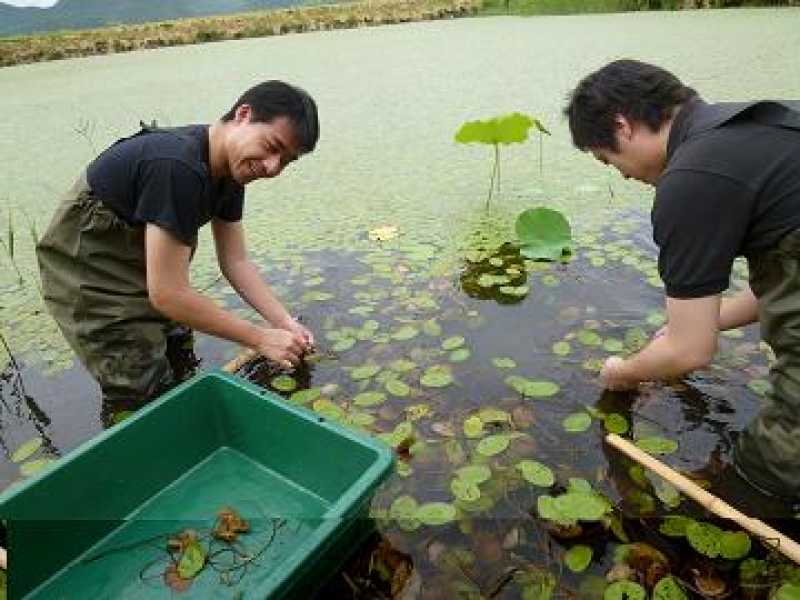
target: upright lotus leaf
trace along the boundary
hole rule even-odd
[[[733,560],[740,560],[749,554],[751,547],[751,541],[749,536],[743,531],[737,532],[725,532],[721,535],[719,544],[720,556],[726,559]]]
[[[689,600],[688,596],[681,585],[676,578],[668,575],[660,579],[653,589],[652,596],[652,600]]]
[[[686,530],[686,538],[692,547],[700,553],[712,558],[716,558],[720,553],[720,543],[723,532],[720,528],[709,523],[700,522],[696,522],[689,525]]]
[[[565,554],[565,563],[570,570],[575,573],[580,573],[584,571],[591,562],[593,555],[593,551],[591,547],[579,544],[571,547]]]
[[[571,228],[568,221],[559,211],[544,207],[524,210],[517,218],[515,225],[515,230],[521,244],[520,253],[527,258],[536,259],[557,260],[566,252],[570,251],[572,239]]]
[[[516,468],[521,472],[523,478],[534,485],[542,487],[549,487],[553,485],[555,481],[554,475],[551,469],[545,465],[536,461],[530,460],[522,460],[516,464]]]
[[[535,121],[529,116],[516,112],[488,119],[465,122],[455,135],[455,140],[460,143],[508,144],[525,142],[528,138],[528,131]]]
[[[635,582],[626,580],[612,582],[604,591],[603,600],[646,600],[647,594],[644,588],[639,584]]]
[[[416,510],[415,517],[421,522],[428,525],[442,525],[454,520],[457,515],[457,511],[452,504],[440,502],[431,502],[422,505]]]
[[[21,463],[29,458],[42,446],[43,442],[42,438],[37,436],[24,443],[12,454],[11,461],[14,463]]]

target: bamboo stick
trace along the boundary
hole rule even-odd
[[[259,353],[251,349],[245,349],[237,356],[222,367],[223,371],[233,374],[247,364],[259,356]]]
[[[710,493],[660,461],[654,458],[637,447],[629,441],[615,434],[608,434],[605,441],[637,462],[651,470],[669,482],[682,492],[696,501],[707,510],[723,518],[734,521],[744,529],[760,539],[765,544],[778,551],[796,563],[800,565],[800,544],[757,519],[749,517],[732,507],[716,496]]]
[[[0,547],[0,569],[5,570],[7,570],[7,551],[3,548]]]

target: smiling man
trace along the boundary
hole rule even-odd
[[[242,223],[244,186],[256,180],[278,176],[286,165],[314,149],[319,135],[317,107],[305,91],[280,81],[267,81],[247,90],[221,120],[212,124],[163,129],[145,127],[132,137],[121,139],[100,154],[88,167],[59,206],[37,249],[45,303],[71,347],[99,383],[107,400],[137,405],[169,388],[181,378],[167,351],[173,333],[182,332],[182,343],[190,342],[192,329],[240,343],[287,367],[297,363],[314,342],[312,333],[292,317],[262,279],[256,265],[248,259]],[[197,243],[198,229],[210,221],[220,270],[238,294],[264,318],[267,324],[253,324],[222,308],[192,288],[189,281],[189,265]]]
[[[614,166],[626,178],[633,178],[656,187],[652,218],[654,240],[659,248],[659,269],[666,291],[667,326],[639,353],[627,359],[608,358],[600,375],[605,385],[612,390],[633,389],[640,381],[676,378],[709,364],[716,352],[718,332],[760,321],[762,337],[771,345],[778,359],[771,369],[772,390],[755,419],[738,438],[735,460],[739,471],[755,486],[792,501],[800,501],[800,111],[800,102],[756,102],[708,104],[665,69],[633,60],[618,60],[585,77],[571,93],[566,111],[575,147],[590,152],[603,163]],[[720,297],[728,287],[733,261],[739,255],[747,258],[750,271],[750,286],[730,297]]]

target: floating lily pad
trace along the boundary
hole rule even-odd
[[[450,353],[449,360],[456,363],[465,361],[469,359],[471,355],[471,351],[466,348],[460,348]]]
[[[449,351],[461,347],[465,342],[465,338],[462,336],[454,336],[448,338],[443,341],[441,345],[442,349]]]
[[[483,423],[511,423],[511,418],[509,413],[503,410],[492,407],[481,408],[478,414],[478,416]]]
[[[385,384],[385,388],[388,392],[394,396],[399,397],[405,397],[409,395],[411,391],[411,389],[407,384],[402,381],[398,379],[393,378],[388,380]]]
[[[584,329],[577,332],[577,338],[580,343],[584,345],[591,346],[600,346],[603,342],[602,337],[594,331]]]
[[[417,365],[413,362],[409,360],[405,359],[396,359],[388,365],[391,370],[399,373],[403,373],[408,372],[415,369]]]
[[[491,257],[488,262],[491,266],[498,267],[502,267],[504,263],[503,259],[502,259],[498,257]]]
[[[784,583],[776,592],[772,599],[773,600],[800,600],[800,584],[790,583]]]
[[[504,382],[524,396],[529,397],[549,397],[555,395],[560,389],[558,385],[552,382],[543,380],[529,380],[523,377],[513,375],[506,378]]]
[[[593,555],[593,551],[591,547],[580,544],[571,547],[565,554],[564,559],[567,566],[573,573],[580,573],[584,571],[591,562]]]
[[[552,344],[552,352],[559,356],[565,356],[569,355],[571,351],[571,347],[569,343],[564,341],[560,341]]]
[[[428,368],[422,376],[420,382],[423,386],[437,388],[445,387],[449,385],[454,381],[449,367],[442,365],[435,365]]]
[[[613,338],[608,338],[603,341],[603,349],[609,352],[615,353],[623,351],[624,347],[624,341]]]
[[[290,401],[297,404],[305,404],[317,400],[321,395],[321,389],[316,387],[303,390],[296,391],[290,395]]]
[[[442,327],[435,319],[431,319],[424,322],[422,326],[422,332],[431,337],[436,337],[442,335]]]
[[[507,296],[516,297],[523,297],[527,295],[529,291],[529,286],[525,285],[521,285],[519,286],[500,286],[498,289],[499,292]]]
[[[629,429],[629,422],[624,416],[618,413],[610,413],[603,418],[605,428],[608,432],[620,435],[625,434]]]
[[[555,481],[554,475],[551,469],[545,465],[536,461],[530,460],[522,460],[516,464],[516,468],[521,472],[523,478],[534,485],[542,487],[549,487],[553,485]]]
[[[516,362],[512,359],[507,357],[496,357],[491,360],[494,366],[500,369],[512,369],[517,366]]]
[[[353,399],[353,404],[357,406],[365,407],[379,405],[386,401],[386,396],[384,393],[375,391],[369,391],[367,392],[363,392],[357,395]]]
[[[502,452],[508,447],[510,440],[508,435],[500,434],[495,434],[487,437],[481,440],[476,448],[476,451],[483,456],[493,456]]]
[[[415,513],[416,518],[423,523],[429,525],[442,525],[452,521],[456,518],[457,512],[455,508],[452,504],[440,502],[432,502],[421,505]]]
[[[465,419],[463,427],[465,435],[469,438],[478,438],[485,434],[484,425],[483,421],[477,416],[473,416]]]
[[[687,527],[695,522],[695,520],[681,515],[667,515],[664,519],[659,528],[659,531],[664,534],[671,537],[681,537],[685,536]]]
[[[418,404],[414,405],[408,406],[405,410],[407,417],[410,421],[415,421],[432,415],[433,412],[429,405],[425,404]]]
[[[604,591],[603,600],[645,600],[647,596],[645,589],[639,584],[632,581],[622,580],[610,584]]]
[[[348,350],[352,348],[356,344],[357,340],[353,338],[348,337],[337,340],[332,346],[331,349],[335,352],[343,352]]]
[[[678,448],[678,444],[676,441],[659,437],[647,437],[636,440],[635,445],[646,452],[659,455],[674,453]]]
[[[455,473],[456,477],[470,483],[477,485],[489,480],[492,474],[490,467],[486,465],[467,465],[456,470]]]
[[[688,596],[679,582],[673,577],[668,575],[660,579],[653,589],[652,600],[688,600]]]
[[[749,536],[743,531],[737,532],[723,532],[720,538],[719,545],[720,556],[726,559],[733,560],[740,560],[749,554],[751,547],[751,541]]]
[[[419,334],[419,330],[411,325],[406,325],[401,327],[395,331],[391,334],[391,338],[400,341],[406,341],[414,338]]]
[[[12,463],[19,463],[24,461],[31,457],[43,444],[43,439],[37,436],[24,443],[12,454],[11,459]]]
[[[43,469],[54,462],[56,460],[52,458],[41,458],[22,463],[20,466],[20,472],[23,477],[27,477],[32,475]]]
[[[459,500],[465,502],[475,502],[480,499],[481,493],[477,484],[460,478],[456,478],[451,481],[450,487],[454,497]]]
[[[591,417],[584,411],[575,413],[568,416],[562,421],[562,425],[565,431],[574,433],[586,431],[591,425]]]
[[[352,379],[357,381],[362,380],[368,379],[380,372],[381,368],[379,365],[373,364],[367,364],[360,366],[353,369],[350,374]]]
[[[716,558],[720,553],[720,542],[723,532],[720,528],[709,523],[699,522],[695,522],[686,527],[686,538],[692,547],[700,553],[712,558]]]
[[[275,377],[270,381],[270,385],[275,389],[282,392],[290,392],[294,391],[297,387],[297,383],[295,379],[290,376],[285,374],[282,374]]]

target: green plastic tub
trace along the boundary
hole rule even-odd
[[[232,376],[215,372],[196,376],[118,425],[86,443],[33,478],[0,494],[0,518],[6,520],[9,547],[8,598],[62,599],[144,599],[175,598],[175,591],[165,583],[164,574],[171,562],[167,547],[168,537],[188,529],[194,530],[215,566],[207,562],[182,596],[194,598],[308,598],[342,563],[371,529],[367,513],[372,494],[393,468],[393,452],[379,442],[345,429],[307,410],[289,405],[276,395]],[[219,509],[229,506],[250,523],[250,531],[236,539],[237,558],[225,543],[210,540]]]

